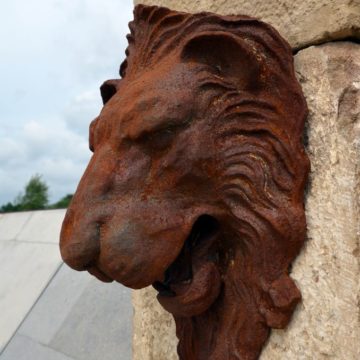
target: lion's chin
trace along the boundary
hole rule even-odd
[[[185,282],[172,285],[171,288],[176,295],[173,296],[162,295],[161,291],[157,297],[161,305],[169,312],[178,317],[190,317],[199,315],[207,310],[217,298],[220,292],[221,284],[221,278],[217,267],[213,262],[208,262],[201,265],[196,271],[193,278],[189,284]]]
[[[178,317],[189,317],[196,316],[204,312],[212,305],[219,295],[221,288],[221,277],[218,265],[218,256],[217,249],[219,232],[219,228],[216,220],[206,215],[199,218],[194,225],[190,234],[185,243],[181,252],[177,258],[166,271],[164,282],[155,282],[153,285],[155,289],[159,291],[158,298],[161,305],[169,312]]]
[[[95,266],[93,266],[87,269],[87,270],[90,274],[94,276],[99,280],[103,282],[109,283],[115,281],[107,275],[98,268]]]

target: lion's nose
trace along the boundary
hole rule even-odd
[[[60,247],[62,257],[65,263],[75,270],[80,271],[86,270],[94,265],[98,256],[98,247],[92,243],[91,245],[87,244],[86,245],[80,241],[74,241]]]
[[[71,214],[67,214],[64,220],[60,237],[60,249],[61,255],[65,263],[75,270],[81,271],[85,270],[94,265],[99,255],[100,248],[99,239],[99,232],[97,222],[86,223],[86,222],[80,225],[74,226],[74,216]]]

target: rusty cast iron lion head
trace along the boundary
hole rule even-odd
[[[75,270],[86,270],[103,281],[117,281],[136,290],[153,284],[159,293],[158,298],[163,307],[174,315],[179,341],[178,351],[181,359],[254,359],[258,357],[271,328],[284,328],[301,296],[289,273],[289,268],[303,245],[306,230],[303,196],[309,165],[301,140],[307,109],[305,101],[294,74],[291,48],[270,25],[246,16],[221,16],[209,13],[190,14],[141,5],[136,7],[125,61],[120,68],[121,79],[107,81],[100,87],[104,105],[100,115],[90,124],[90,148],[94,153],[79,185],[63,224],[61,236],[61,251],[64,261]]]

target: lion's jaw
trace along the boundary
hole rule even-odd
[[[250,297],[240,294],[247,291],[249,296],[257,288],[244,288],[244,284],[240,285],[236,276],[232,278],[228,276],[223,278],[223,289],[217,299],[207,311],[195,317],[174,317],[179,341],[178,348],[179,358],[193,360],[204,359],[214,360],[233,359],[246,359],[253,360],[258,359],[260,353],[263,345],[270,333],[270,329],[266,324],[258,311],[256,302]],[[255,330],[257,334],[255,338],[252,335]]]
[[[153,284],[154,288],[159,291],[158,300],[164,308],[175,316],[180,317],[189,317],[199,315],[208,309],[220,294],[221,286],[220,252],[221,234],[219,223],[213,217],[206,215],[199,217],[193,226],[191,232],[185,242],[179,255],[166,271],[164,280]]]

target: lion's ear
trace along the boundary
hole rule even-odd
[[[301,299],[301,294],[294,282],[288,275],[284,274],[272,283],[267,290],[270,300],[268,306],[261,307],[261,311],[265,318],[266,322],[269,327],[280,329],[285,328],[289,322],[297,304]]]
[[[230,34],[226,33],[205,33],[190,39],[182,50],[181,57],[182,61],[187,62],[192,62],[206,65],[212,69],[215,73],[236,85],[237,89],[247,89],[256,86],[260,78],[260,60],[256,58],[256,54],[251,52],[251,47],[245,45],[240,42]]]
[[[116,93],[118,84],[120,80],[115,79],[113,80],[108,80],[103,83],[100,88],[100,91],[104,106],[110,99]]]

